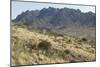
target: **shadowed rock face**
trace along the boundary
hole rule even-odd
[[[78,25],[81,26],[90,26],[95,27],[96,23],[95,25],[96,21],[96,17],[95,13],[89,12],[85,13],[81,12],[78,8],[77,10],[68,8],[60,8],[62,9],[50,7],[48,8],[44,8],[40,10],[29,11],[29,10],[26,11],[17,16],[14,20],[14,22],[21,23],[23,23],[31,25],[36,28],[54,28],[52,29],[57,28],[61,28],[65,27],[65,28],[69,26],[69,27],[72,26],[70,27]]]

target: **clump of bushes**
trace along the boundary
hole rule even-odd
[[[84,41],[83,42],[89,41],[87,39],[87,38],[84,37],[80,39],[80,42]]]
[[[82,45],[82,43],[87,43],[88,41],[88,39],[84,37],[79,39],[78,38],[78,42],[77,40],[78,44]]]
[[[32,51],[33,50],[37,50],[37,44],[39,44],[35,41],[33,40],[35,39],[30,39],[26,41],[25,40],[23,47],[26,47],[24,48],[30,50],[31,53]]]
[[[46,50],[50,49],[52,45],[51,44],[50,42],[44,40],[40,42],[37,47],[40,49]]]

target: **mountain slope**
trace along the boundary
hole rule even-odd
[[[81,26],[88,26],[88,27],[90,26],[95,27],[96,19],[95,13],[89,12],[85,13],[81,12],[78,8],[77,10],[68,8],[60,8],[62,9],[50,7],[48,8],[44,8],[40,10],[34,10],[30,11],[28,10],[22,13],[16,17],[13,21],[19,23],[23,23],[31,25],[35,28],[47,28],[51,29],[51,28],[53,29],[61,27],[66,27],[70,26],[68,27],[72,26],[70,27],[78,25]]]
[[[29,26],[24,25],[20,25],[14,24],[12,27],[12,34],[11,39],[12,39],[11,43],[12,49],[12,65],[24,65],[41,64],[45,64],[58,63],[71,62],[88,61],[94,61],[95,59],[95,44],[90,40],[85,39],[87,38],[78,38],[77,36],[77,38],[65,35],[61,36],[63,35],[58,35],[57,33],[53,34],[49,32],[46,32],[33,29]]]

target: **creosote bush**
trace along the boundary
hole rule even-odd
[[[26,45],[27,49],[28,47],[31,52],[32,52],[33,49],[36,49],[36,45],[34,44],[28,43],[30,44]]]
[[[71,52],[67,49],[63,51],[67,54],[68,54]]]
[[[82,38],[81,41],[87,41],[87,39],[86,38]]]
[[[41,49],[46,50],[50,49],[52,45],[51,44],[50,42],[44,40],[42,41],[38,44],[38,48]]]
[[[71,39],[69,39],[65,42],[68,43],[72,43]]]

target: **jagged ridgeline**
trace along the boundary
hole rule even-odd
[[[30,25],[31,25],[35,28],[51,28],[49,29],[54,28],[52,29],[57,28],[65,28],[69,26],[70,27],[71,25],[71,27],[75,25],[82,26],[95,27],[96,23],[96,17],[95,13],[91,12],[82,13],[84,12],[82,12],[78,9],[63,8],[56,8],[51,7],[47,8],[44,8],[40,10],[30,10],[32,11],[26,10],[28,11],[23,12],[14,19],[13,21],[19,23],[24,23]]]

